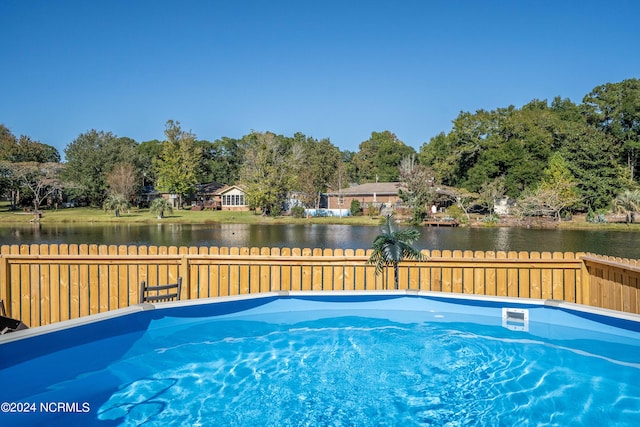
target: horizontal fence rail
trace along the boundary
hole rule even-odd
[[[194,247],[157,246],[57,245],[0,246],[0,299],[4,300],[11,317],[19,318],[32,327],[107,311],[138,303],[141,281],[155,286],[175,282],[182,276],[181,300],[284,290],[322,291],[327,290],[386,290],[394,287],[394,268],[386,268],[382,274],[376,275],[374,266],[366,264],[370,251],[333,249]],[[639,313],[639,267],[635,261],[615,259],[583,253],[450,251],[423,251],[428,261],[403,261],[398,268],[399,288],[464,294],[560,300],[635,313]]]

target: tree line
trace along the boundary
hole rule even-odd
[[[454,120],[451,132],[438,135],[421,147],[419,158],[422,163],[432,167],[437,178],[444,184],[479,193],[484,192],[507,196],[519,202],[518,206],[525,214],[573,212],[595,212],[612,207],[612,202],[623,190],[633,191],[637,189],[640,148],[640,79],[631,79],[616,83],[608,83],[595,88],[583,98],[582,104],[575,104],[567,99],[556,98],[550,103],[534,99],[520,109],[509,107],[489,111],[481,110],[474,113],[462,113]]]
[[[516,202],[516,211],[523,215],[549,215],[557,217],[575,212],[598,212],[620,205],[615,199],[625,193],[632,199],[638,188],[640,160],[640,79],[629,79],[621,82],[600,85],[584,96],[581,105],[559,97],[550,101],[534,99],[520,108],[510,106],[489,111],[462,112],[453,120],[451,132],[438,134],[416,150],[399,139],[391,131],[373,132],[368,140],[361,142],[356,152],[341,150],[326,139],[318,139],[299,133],[289,136],[254,131],[238,139],[226,137],[213,141],[202,140],[173,120],[166,121],[163,139],[140,142],[105,131],[91,130],[81,134],[64,148],[65,162],[60,164],[60,155],[55,148],[25,136],[15,137],[6,126],[0,124],[0,190],[17,206],[29,203],[37,209],[41,204],[70,199],[100,207],[114,195],[133,203],[142,186],[152,185],[159,191],[186,197],[193,194],[199,183],[243,184],[249,206],[266,214],[279,214],[289,194],[294,193],[305,206],[318,207],[322,193],[356,183],[402,181],[405,185],[401,196],[410,207],[416,220],[428,214],[427,208],[437,197],[447,197],[466,213],[475,204],[491,212],[494,199],[505,196]]]

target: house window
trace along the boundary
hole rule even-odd
[[[244,195],[240,194],[241,195],[235,194],[237,195],[223,195],[222,197],[222,201],[224,206],[243,206],[245,205],[244,200]]]

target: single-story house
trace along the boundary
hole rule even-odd
[[[358,200],[363,207],[372,205],[378,207],[388,207],[393,208],[403,203],[399,196],[399,191],[402,187],[401,182],[379,182],[375,183],[367,183],[348,187],[337,192],[329,192],[326,194],[327,198],[327,209],[349,209],[351,205],[352,200]]]
[[[192,201],[192,210],[202,210],[204,209],[221,210],[221,202],[216,196],[216,192],[225,186],[222,183],[215,182],[204,184],[199,184],[196,188],[195,200]]]
[[[151,202],[156,198],[161,197],[160,193],[156,191],[153,185],[146,185],[142,187],[142,188],[137,198],[136,202],[139,207],[149,207]]]
[[[374,206],[379,208],[400,209],[406,207],[399,194],[401,189],[405,189],[401,182],[378,182],[351,186],[336,192],[329,192],[326,194],[327,198],[327,209],[349,209],[351,205],[352,200],[358,200],[363,208],[370,206]],[[435,208],[435,211],[444,211],[445,208],[453,203],[451,198],[449,188],[445,186],[438,186],[434,188],[435,196],[434,204],[430,209],[431,213],[435,213],[431,208]]]
[[[227,185],[220,188],[215,192],[215,200],[220,203],[220,207],[222,210],[241,211],[248,211],[249,209],[245,199],[245,192],[243,188],[237,185]]]

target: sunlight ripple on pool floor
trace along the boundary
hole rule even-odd
[[[491,326],[462,323],[396,323],[386,319],[346,316],[287,324],[268,323],[251,320],[215,320],[197,323],[165,336],[159,333],[145,335],[122,360],[107,368],[126,384],[98,409],[98,417],[136,425],[146,421],[158,425],[181,422],[193,425],[259,426],[266,425],[382,425],[572,425],[633,424],[640,416],[639,366],[533,340],[522,340],[522,335]]]

